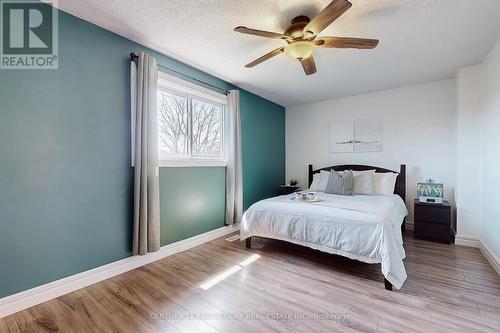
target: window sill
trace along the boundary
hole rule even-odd
[[[159,160],[159,167],[226,167],[228,163],[224,160],[214,159],[181,159],[177,160]]]

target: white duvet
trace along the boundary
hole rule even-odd
[[[405,255],[401,233],[401,224],[408,211],[403,201],[398,195],[386,196],[368,196],[362,195],[344,196],[322,193],[317,193],[322,201],[313,203],[306,203],[293,200],[294,194],[267,199],[260,201],[251,206],[244,214],[241,225],[241,240],[254,236],[278,239],[305,246],[325,252],[340,255],[368,263],[381,263],[382,274],[396,289],[400,289],[407,277],[403,261]]]

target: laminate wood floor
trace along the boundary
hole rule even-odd
[[[323,253],[283,242],[254,238],[252,250],[246,249],[240,241],[230,242],[222,238],[142,267],[4,318],[0,320],[0,332],[236,332],[500,332],[500,278],[477,249],[415,240],[408,233],[405,238],[407,279],[402,290],[385,291],[379,265],[370,265]]]

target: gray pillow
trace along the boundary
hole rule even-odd
[[[352,170],[348,170],[341,172],[337,172],[332,169],[329,179],[325,192],[327,193],[343,195],[352,196],[353,193],[354,179]]]

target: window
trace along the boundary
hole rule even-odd
[[[226,95],[221,95],[173,77],[162,74],[159,79],[157,96],[158,118],[159,154],[160,166],[188,166],[211,165],[225,165],[224,144],[224,116],[226,104]]]

